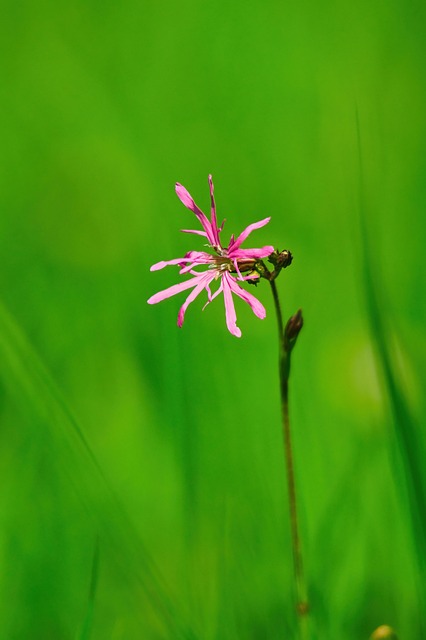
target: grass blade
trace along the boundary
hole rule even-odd
[[[367,225],[369,207],[365,193],[359,118],[357,112],[357,129],[359,160],[359,206],[362,252],[362,275],[371,337],[379,369],[382,375],[383,384],[391,412],[396,454],[394,458],[397,483],[403,493],[402,498],[408,501],[408,508],[417,560],[419,576],[419,595],[421,611],[425,611],[426,599],[424,588],[426,580],[426,500],[425,449],[421,429],[414,418],[394,361],[389,337],[390,333],[389,317],[380,296],[379,269],[375,260]],[[426,630],[426,621],[420,621],[423,638]]]
[[[74,484],[79,496],[93,516],[96,529],[108,542],[119,561],[133,577],[143,592],[146,600],[155,613],[159,625],[165,627],[170,637],[191,640],[198,637],[176,603],[159,570],[106,477],[80,426],[68,406],[57,386],[4,305],[0,301],[0,373],[5,387],[19,406],[29,406],[31,411],[40,418],[40,422],[46,427],[50,441],[67,461],[63,468],[75,468],[77,461],[80,475],[68,479]],[[90,633],[91,618],[98,573],[98,557],[95,551],[92,566],[92,577],[86,633]],[[104,513],[118,513],[113,523]]]

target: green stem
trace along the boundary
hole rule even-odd
[[[293,454],[289,412],[289,387],[290,365],[291,346],[286,338],[281,308],[275,281],[271,278],[270,283],[274,301],[278,324],[279,340],[279,369],[282,415],[282,424],[289,507],[291,537],[296,593],[296,608],[298,616],[299,632],[300,640],[308,639],[307,622],[308,607],[307,596],[307,589],[304,575],[302,551],[300,538],[295,480]]]
[[[282,315],[277,288],[275,283],[275,279],[270,279],[269,281],[271,286],[275,307],[277,317],[278,325],[279,340],[280,350],[280,360],[281,358],[281,349],[283,348],[284,342],[283,338],[284,334],[284,328]]]

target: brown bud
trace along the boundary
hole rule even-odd
[[[287,267],[292,263],[293,257],[291,252],[287,250],[284,250],[278,254],[277,265],[278,266],[282,268],[286,268]]]
[[[284,333],[284,343],[287,351],[291,351],[295,344],[298,336],[303,326],[302,310],[300,308],[288,321],[285,328]]]
[[[278,271],[289,266],[293,260],[293,256],[289,250],[284,250],[280,252],[276,250],[268,257],[268,261],[271,262]]]

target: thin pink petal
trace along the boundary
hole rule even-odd
[[[216,209],[214,197],[214,186],[211,174],[208,177],[211,201],[211,222],[212,232],[214,236],[215,240],[215,245],[220,246],[219,234],[219,230],[217,224]]]
[[[176,183],[175,188],[177,195],[181,201],[189,210],[193,211],[199,220],[203,227],[209,241],[211,245],[215,244],[215,240],[214,235],[212,231],[212,227],[210,222],[205,215],[199,208],[195,203],[192,197],[189,193],[180,183]]]
[[[223,290],[223,284],[222,279],[221,279],[219,288],[214,292],[212,296],[210,301],[213,301]]]
[[[150,267],[150,271],[156,271],[162,269],[167,266],[180,265],[188,265],[192,268],[190,265],[195,266],[199,264],[211,264],[213,261],[213,257],[209,254],[205,252],[190,251],[182,258],[173,259],[168,261],[161,261],[155,264]],[[190,269],[184,267],[186,271]]]
[[[197,230],[193,230],[181,229],[181,232],[186,233],[196,234],[197,235],[207,237],[207,233],[203,231]]]
[[[250,225],[239,235],[237,239],[233,241],[232,238],[227,251],[232,251],[239,248],[243,241],[249,236],[252,231],[260,228],[264,226],[269,222],[271,218],[269,217],[257,222]]]
[[[237,327],[236,322],[237,321],[234,303],[232,296],[232,292],[230,284],[228,280],[229,274],[225,272],[223,275],[222,280],[224,298],[226,318],[226,322],[228,329],[232,335],[237,337],[241,337],[241,330]]]
[[[179,275],[184,275],[188,273],[192,273],[193,271],[193,267],[194,267],[193,263],[191,263],[187,265],[182,267],[179,271]]]
[[[209,282],[205,287],[207,292],[208,298],[207,302],[205,304],[202,309],[204,311],[205,309],[221,291],[222,289],[220,284],[220,286],[218,290],[213,294],[212,293],[209,285],[211,284]]]
[[[192,272],[193,268],[202,265],[211,265],[213,262],[213,256],[204,252],[191,252],[187,255],[189,256],[187,265],[183,266],[179,272],[180,274],[184,274],[188,272]]]
[[[177,284],[173,285],[170,287],[155,294],[149,298],[147,302],[150,304],[155,304],[175,295],[185,290],[195,286],[199,283],[200,277],[205,274],[199,274],[198,276],[194,276],[193,278]]]
[[[234,267],[238,275],[238,279],[241,280],[243,280],[244,279],[239,268],[238,261],[235,257],[233,260]]]
[[[212,293],[210,287],[210,283],[207,283],[206,288],[205,286],[208,298],[208,302],[207,303],[211,302],[213,298],[212,297]],[[204,309],[206,307],[203,307],[203,311]]]
[[[199,275],[200,273],[193,268],[199,265],[197,264],[192,263],[185,266],[180,269],[179,274],[182,275],[189,273],[193,274],[194,275]]]
[[[182,257],[184,258],[180,258],[167,261],[161,261],[155,264],[150,267],[150,271],[156,271],[162,269],[167,266],[185,264],[187,261],[187,257]]]
[[[261,248],[241,249],[234,249],[228,252],[228,256],[232,259],[259,259],[264,258],[270,255],[274,252],[274,247],[270,245]]]
[[[194,264],[209,264],[213,263],[214,259],[212,255],[206,252],[202,251],[189,251],[185,256],[185,262],[191,262]]]
[[[214,278],[214,273],[203,273],[198,279],[198,284],[194,289],[189,295],[180,309],[178,314],[177,323],[178,327],[182,327],[186,310],[190,303],[194,301],[197,296],[205,289]]]
[[[233,277],[229,274],[225,274],[227,278],[227,282],[230,290],[243,300],[249,304],[253,311],[255,315],[261,319],[264,319],[266,316],[266,311],[264,307],[257,298],[241,287]]]

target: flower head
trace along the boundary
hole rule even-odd
[[[195,214],[201,224],[203,230],[181,230],[186,233],[190,233],[205,237],[209,248],[213,250],[214,254],[203,251],[190,251],[181,258],[156,263],[151,268],[152,272],[170,265],[180,266],[180,274],[191,274],[191,278],[168,288],[150,297],[147,303],[154,304],[188,289],[193,289],[179,311],[177,323],[180,328],[183,324],[187,306],[205,289],[208,299],[205,306],[223,292],[227,327],[234,336],[241,337],[241,330],[237,327],[233,293],[249,304],[256,316],[262,319],[266,316],[266,311],[258,299],[240,286],[239,282],[248,281],[255,282],[260,276],[255,270],[256,262],[270,255],[274,250],[274,246],[265,246],[261,248],[243,249],[240,247],[253,230],[263,227],[270,221],[269,217],[250,225],[236,238],[232,235],[228,247],[223,247],[220,238],[224,223],[218,228],[212,178],[209,174],[209,182],[211,202],[211,214],[210,219],[200,210],[187,190],[180,184],[176,182],[176,193],[183,204]],[[213,294],[209,286],[215,281],[220,281],[217,289]],[[197,271],[196,268],[206,264],[207,270]]]

